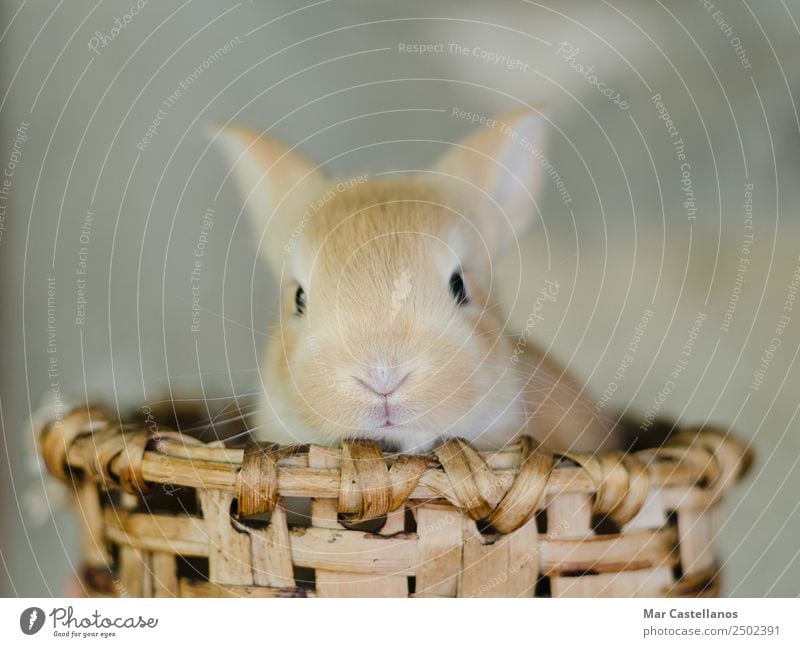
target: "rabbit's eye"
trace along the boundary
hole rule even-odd
[[[295,311],[298,316],[304,314],[306,306],[306,300],[305,293],[302,287],[298,286],[296,291],[294,300],[295,304]]]
[[[460,272],[454,272],[450,278],[449,283],[451,294],[459,306],[464,305],[468,303],[468,298],[466,292],[466,290],[462,276]]]

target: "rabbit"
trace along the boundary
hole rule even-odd
[[[521,434],[531,435],[550,451],[596,451],[619,446],[619,434],[611,416],[595,410],[593,401],[566,371],[525,338],[507,332],[492,287],[492,265],[536,220],[535,197],[546,177],[541,158],[548,121],[538,109],[525,107],[485,123],[460,143],[453,144],[430,171],[380,179],[363,177],[337,182],[297,151],[238,124],[217,127],[214,137],[246,202],[245,208],[260,244],[259,249],[280,281],[280,318],[262,359],[262,380],[253,435],[273,442],[336,445],[344,438],[373,439],[386,451],[424,454],[448,437],[462,437],[479,449],[498,450]]]

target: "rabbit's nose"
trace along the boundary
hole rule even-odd
[[[367,389],[382,397],[391,395],[401,387],[406,381],[410,375],[410,371],[405,372],[395,368],[389,367],[384,364],[371,367],[364,379],[356,376],[356,380]]]

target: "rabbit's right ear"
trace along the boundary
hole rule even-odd
[[[292,249],[291,238],[300,218],[301,211],[308,202],[323,191],[328,182],[319,167],[299,153],[289,149],[283,145],[248,128],[236,125],[215,128],[212,134],[214,143],[218,145],[231,168],[231,173],[246,203],[245,208],[257,239],[260,243],[259,250],[279,275],[286,258],[287,252]]]
[[[439,161],[435,170],[461,182],[462,190],[471,202],[477,198],[475,191],[487,195],[501,211],[500,217],[480,211],[474,215],[474,223],[481,232],[492,254],[498,254],[509,247],[513,240],[524,233],[536,219],[537,209],[535,201],[544,181],[548,162],[542,153],[547,139],[548,121],[540,111],[526,106],[511,112],[497,119],[488,120],[484,126],[453,146]]]

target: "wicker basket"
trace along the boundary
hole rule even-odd
[[[716,430],[683,430],[658,448],[623,454],[553,456],[543,452],[527,437],[500,453],[477,453],[465,440],[449,440],[428,457],[383,455],[374,442],[345,441],[340,448],[288,447],[251,443],[238,449],[165,429],[153,421],[122,424],[101,407],[82,407],[43,428],[39,439],[48,470],[74,488],[77,515],[83,526],[84,585],[92,595],[212,597],[339,596],[716,596],[720,587],[712,546],[721,526],[720,498],[751,462],[749,451],[738,440]]]

